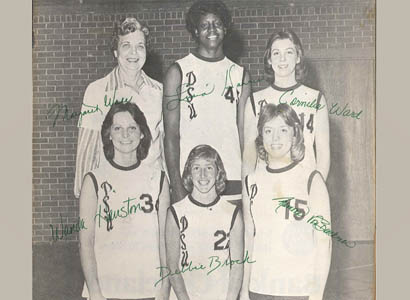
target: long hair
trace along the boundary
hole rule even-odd
[[[201,16],[203,16],[210,13],[215,15],[220,18],[226,30],[226,35],[228,35],[232,24],[232,20],[231,15],[228,9],[225,4],[221,1],[215,0],[198,0],[191,6],[186,15],[186,27],[195,41],[197,37],[194,30],[197,30],[200,20]]]
[[[306,69],[304,61],[304,53],[303,48],[301,42],[299,38],[292,30],[287,29],[282,31],[276,32],[271,35],[267,43],[266,49],[264,55],[264,67],[266,75],[266,80],[270,83],[274,83],[275,77],[274,71],[273,71],[271,63],[268,62],[271,56],[271,48],[273,43],[277,40],[289,39],[295,46],[297,54],[300,59],[300,63],[296,64],[295,71],[296,82],[302,82],[307,74]]]
[[[140,141],[140,143],[137,148],[137,159],[140,161],[144,160],[147,157],[151,143],[152,137],[145,116],[135,103],[128,102],[126,103],[119,103],[113,104],[111,108],[107,114],[103,122],[101,132],[104,153],[107,160],[112,160],[114,157],[114,146],[110,138],[111,127],[113,123],[113,119],[115,114],[119,112],[129,112],[139,127],[140,131],[143,135],[143,137]]]
[[[150,33],[148,27],[143,23],[134,18],[127,17],[129,18],[124,18],[119,22],[115,23],[111,41],[111,51],[114,56],[114,51],[118,49],[118,42],[120,36],[124,36],[130,33],[134,32],[138,30],[144,34],[145,40],[145,44],[148,52],[150,49]]]
[[[225,181],[227,180],[226,176],[226,172],[222,161],[218,153],[215,149],[208,145],[199,145],[192,149],[186,161],[182,177],[182,181],[185,188],[190,194],[193,189],[192,175],[191,172],[192,166],[195,160],[201,158],[209,160],[215,163],[217,169],[217,173],[215,185],[216,193],[219,195],[224,191],[226,186]]]
[[[268,104],[263,107],[257,124],[258,134],[257,138],[255,139],[255,143],[258,154],[261,159],[268,163],[268,156],[265,148],[263,142],[263,128],[266,123],[277,117],[281,117],[287,125],[293,128],[295,138],[290,150],[291,154],[291,159],[294,161],[300,161],[304,159],[305,149],[302,126],[298,117],[296,113],[291,106],[285,103],[282,103],[278,105]]]

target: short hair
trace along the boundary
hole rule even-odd
[[[227,35],[229,32],[232,24],[232,20],[230,12],[226,6],[222,1],[216,0],[198,0],[191,6],[186,15],[186,27],[195,41],[197,38],[195,31],[198,27],[200,21],[200,17],[210,13],[219,17],[223,24]]]
[[[291,154],[291,159],[298,162],[303,160],[305,153],[305,149],[302,125],[296,113],[291,106],[285,103],[282,103],[278,105],[271,104],[267,104],[263,107],[257,124],[258,134],[257,138],[255,139],[255,143],[259,157],[263,160],[268,163],[268,156],[265,148],[263,142],[263,128],[266,123],[277,117],[281,117],[287,125],[293,128],[294,132],[295,141],[292,145],[290,150]]]
[[[124,18],[119,22],[115,22],[112,36],[111,45],[111,51],[114,56],[114,51],[118,49],[118,42],[120,36],[124,36],[130,33],[134,32],[138,30],[144,34],[147,51],[149,50],[150,42],[150,33],[148,27],[143,23],[134,18],[128,17],[129,18]]]
[[[110,133],[113,122],[114,115],[119,112],[129,112],[137,124],[143,136],[137,148],[137,159],[140,161],[144,160],[147,157],[151,143],[152,136],[145,117],[142,111],[138,107],[135,103],[128,102],[126,103],[119,103],[113,104],[106,116],[103,122],[101,132],[104,153],[107,160],[112,160],[114,157],[114,146],[110,137]]]
[[[271,35],[267,43],[266,49],[264,55],[264,67],[266,75],[266,79],[269,83],[273,83],[275,79],[275,75],[272,66],[269,62],[271,55],[271,48],[273,43],[277,40],[289,39],[295,46],[298,55],[300,59],[300,63],[296,64],[295,73],[296,81],[300,82],[303,81],[307,73],[306,68],[304,61],[304,53],[303,48],[301,42],[299,38],[293,31],[289,29],[284,29],[286,30],[276,32]]]
[[[201,158],[210,160],[215,163],[217,169],[217,173],[215,185],[216,192],[219,196],[225,189],[226,184],[225,181],[227,180],[226,173],[221,157],[215,149],[208,145],[198,145],[192,149],[188,156],[184,169],[182,177],[183,185],[188,192],[192,194],[193,188],[192,176],[191,172],[192,166],[195,160]]]

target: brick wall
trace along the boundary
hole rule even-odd
[[[114,3],[103,5],[92,4],[71,6],[67,4],[52,5],[35,1],[33,9],[33,224],[33,243],[52,242],[50,224],[57,225],[61,222],[60,215],[64,224],[74,224],[78,216],[78,201],[73,194],[73,185],[77,137],[76,118],[64,121],[59,118],[53,127],[53,118],[47,118],[47,113],[55,104],[66,105],[69,113],[80,111],[83,94],[87,85],[108,73],[115,64],[109,49],[110,39],[114,22],[125,16],[132,16],[147,23],[151,31],[153,53],[146,64],[147,72],[160,80],[163,71],[175,60],[187,54],[195,45],[185,28],[184,13],[192,2],[156,1],[152,3],[136,4],[130,2],[120,5]],[[249,4],[239,1],[226,1],[233,15],[234,27],[230,45],[225,51],[250,71],[253,80],[263,77],[263,52],[270,33],[275,29],[290,28],[298,34],[301,39],[307,55],[315,56],[317,60],[322,56],[340,55],[353,56],[357,53],[373,53],[375,44],[374,2],[360,1],[352,1],[348,3],[343,1],[325,0],[302,1],[298,0],[290,4],[286,0],[272,6],[272,1],[256,1]],[[77,234],[66,237],[68,241],[77,241]],[[254,86],[255,90],[265,86],[265,81]]]

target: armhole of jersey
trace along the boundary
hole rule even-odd
[[[256,115],[256,108],[254,99],[252,91],[251,91],[250,95],[250,99],[252,108],[254,115],[255,117]]]
[[[89,172],[85,174],[84,178],[88,175],[89,175],[93,182],[97,198],[98,200],[98,185],[95,175],[91,172]]]
[[[230,227],[230,229],[231,231],[233,227],[237,216],[240,209],[240,206],[238,205],[234,205],[236,206],[233,213]]]
[[[159,191],[158,195],[160,195],[162,191],[163,185],[165,178],[165,173],[166,172],[162,171],[161,172],[160,184]]]
[[[180,73],[181,79],[181,85],[183,81],[183,76],[182,76],[183,74],[182,69],[179,63],[178,62],[174,62],[173,66],[174,64],[178,69]]]
[[[310,195],[311,186],[313,181],[313,179],[316,174],[319,174],[324,182],[325,182],[325,181],[322,175],[318,170],[314,170],[310,175],[308,181],[308,185],[307,187],[308,191],[308,195]]]
[[[246,191],[249,198],[248,180],[248,176],[249,176],[248,174],[245,178],[245,183]]]
[[[168,209],[170,210],[173,216],[177,226],[179,227],[177,228],[181,228],[179,226],[178,218],[175,210],[173,206],[170,206]]]
[[[241,71],[243,72],[242,77],[241,93],[242,95],[243,85],[244,87],[245,78],[246,70],[244,66],[241,66],[243,70]]]
[[[316,111],[318,111],[320,107],[320,102],[322,97],[322,93],[323,92],[319,91],[318,98],[317,102]]]

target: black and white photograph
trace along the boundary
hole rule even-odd
[[[375,222],[376,46],[376,3],[372,0],[93,0],[32,0],[32,299],[39,300],[132,300],[369,300],[375,298]]]

